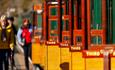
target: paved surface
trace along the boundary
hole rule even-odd
[[[24,57],[23,54],[20,53],[15,53],[14,57],[15,65],[17,66],[14,68],[14,70],[27,70],[25,69],[25,61],[24,61]],[[34,70],[32,69],[32,64],[30,63],[30,70]],[[10,68],[10,67],[9,67]],[[16,69],[15,69],[16,68]],[[10,70],[11,70],[11,69]]]

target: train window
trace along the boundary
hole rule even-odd
[[[51,8],[50,9],[50,15],[52,16],[56,16],[58,14],[57,9],[58,8],[53,7]]]
[[[82,42],[82,37],[81,36],[77,36],[76,38],[76,42]]]
[[[81,18],[81,0],[76,1],[79,2],[77,4],[79,5],[77,11],[78,9],[78,17],[77,15],[78,19],[78,24],[77,29],[82,29]]]
[[[69,20],[62,20],[62,30],[64,31],[68,31],[69,29]]]
[[[50,23],[50,36],[57,36],[58,24],[59,23],[55,20],[52,20]]]
[[[77,15],[77,11],[76,4],[77,6],[77,1],[74,1],[73,5],[73,9],[74,15],[75,17]]]
[[[102,10],[101,6],[102,8],[101,1],[102,0],[91,0],[91,24],[92,22],[91,27],[93,29],[99,30],[102,29],[102,15],[101,17],[102,11],[100,10]]]
[[[91,39],[91,43],[94,44],[102,44],[102,38],[99,36],[92,36]]]
[[[67,0],[66,3],[66,15],[70,14],[69,13],[69,1]]]
[[[97,30],[103,29],[102,28],[102,24],[98,24],[94,23],[96,24],[91,24],[91,28]]]
[[[69,29],[69,20],[65,20],[66,30],[67,32]]]
[[[71,39],[67,36],[65,36],[64,35],[63,40],[68,41],[66,40],[70,40]]]
[[[38,29],[41,29],[42,27],[42,15],[38,15]]]
[[[81,18],[79,16],[78,20],[78,24],[77,28],[80,29],[82,29]]]
[[[64,20],[62,20],[62,29],[63,31],[65,27],[64,24]]]
[[[61,8],[61,14],[64,15],[64,8]]]

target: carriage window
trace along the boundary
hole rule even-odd
[[[64,15],[64,8],[61,8],[61,14]]]
[[[54,7],[50,9],[50,15],[52,16],[56,16],[57,14],[57,8]]]
[[[50,35],[53,36],[57,36],[57,31],[58,33],[57,29],[58,31],[58,22],[56,20],[52,20],[50,23]]]
[[[81,22],[82,24],[81,19],[82,21],[81,14],[81,0],[76,1],[79,2],[77,4],[79,5],[77,11],[78,9],[78,17],[77,15],[78,19],[78,24],[77,28],[80,29],[82,29],[82,25]]]
[[[92,37],[91,38],[91,43],[94,44],[102,44],[102,38],[99,36],[94,36]]]
[[[77,2],[76,2],[74,3],[73,4],[73,8],[74,16],[76,16],[77,11],[76,10],[76,6]]]
[[[66,41],[70,39],[68,36],[64,36],[63,40],[67,40]]]
[[[69,29],[69,20],[62,20],[62,30],[64,31],[68,31]]]
[[[66,20],[65,23],[66,27],[66,31],[70,30],[69,29],[69,20]]]
[[[66,15],[70,14],[69,13],[69,1],[67,0],[66,3]]]
[[[38,29],[41,29],[42,27],[42,15],[38,15]]]
[[[101,17],[102,12],[101,14],[102,10],[101,12],[102,8],[100,7],[102,7],[101,0],[91,0],[91,24],[92,22],[91,27],[92,29],[96,29],[97,30],[102,29],[102,25],[101,23],[102,21],[102,17],[101,19],[102,15]]]
[[[82,37],[81,36],[77,36],[76,38],[76,42],[82,42]]]

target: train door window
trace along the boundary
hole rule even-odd
[[[92,25],[91,23],[91,29],[95,29],[98,30],[102,29],[102,23],[101,25],[102,21],[102,15],[101,17],[102,11],[101,12],[102,8],[101,9],[102,5],[101,0],[91,0],[91,21]]]
[[[67,32],[69,29],[69,20],[65,20],[66,30]]]
[[[63,32],[65,27],[64,24],[64,20],[62,20],[62,30]]]
[[[77,36],[76,38],[76,42],[82,42],[82,37],[81,36]]]
[[[42,15],[38,15],[38,29],[41,29],[42,27]]]
[[[52,20],[51,22],[50,20],[50,36],[58,36],[58,22],[56,20]]]
[[[94,44],[102,44],[102,38],[99,36],[92,36],[91,39],[91,43]]]
[[[64,36],[63,39],[63,41],[69,41],[70,40],[69,36]]]
[[[74,3],[73,4],[73,8],[74,16],[78,15],[77,14],[77,10],[76,6],[77,4],[77,0],[73,1]]]
[[[37,23],[38,29],[38,33],[37,34],[39,37],[40,40],[42,37],[42,15],[40,14],[38,14],[37,19],[38,25]]]
[[[61,8],[61,14],[64,15],[64,8]]]
[[[69,20],[63,20],[62,23],[62,30],[64,31],[68,31],[69,29]]]
[[[56,7],[52,7],[51,9],[50,7],[50,14],[51,16],[55,16],[59,13],[56,11],[58,11]]]
[[[66,15],[69,15],[69,2],[70,1],[66,0]]]
[[[80,5],[78,7],[78,17],[77,15],[78,19],[78,24],[77,28],[80,29],[82,29],[81,18],[81,0],[78,0],[78,3],[76,4]]]
[[[54,2],[58,0],[52,0],[50,1],[54,1]]]

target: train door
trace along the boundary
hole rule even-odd
[[[106,43],[105,25],[106,27],[105,23],[106,25],[105,19],[106,21],[106,11],[105,6],[106,8],[106,2],[103,0],[87,0],[87,17],[88,31],[88,49],[95,49],[96,48],[101,49],[102,47],[101,45],[100,47],[98,46]]]
[[[74,1],[73,2],[73,11],[74,9],[73,13],[74,12],[73,16],[74,14],[74,24],[73,37],[73,42],[74,46],[72,47],[71,48],[71,49],[76,50],[86,49],[85,48],[86,44],[85,46],[85,35],[86,37],[85,32],[85,10],[84,12],[85,8],[85,0],[76,0]]]
[[[49,42],[53,42],[58,43],[59,41],[59,26],[58,22],[59,24],[58,19],[58,2],[54,2],[53,4],[53,2],[49,2],[48,5],[48,23],[47,21],[48,25],[48,40]]]
[[[62,42],[60,44],[61,47],[69,47],[70,43],[70,24],[69,20],[70,22],[69,17],[69,1],[68,0],[66,1],[62,1],[62,5],[61,8],[62,6],[61,12],[62,10],[61,14],[62,12],[61,16],[62,16],[61,24],[62,38]]]

